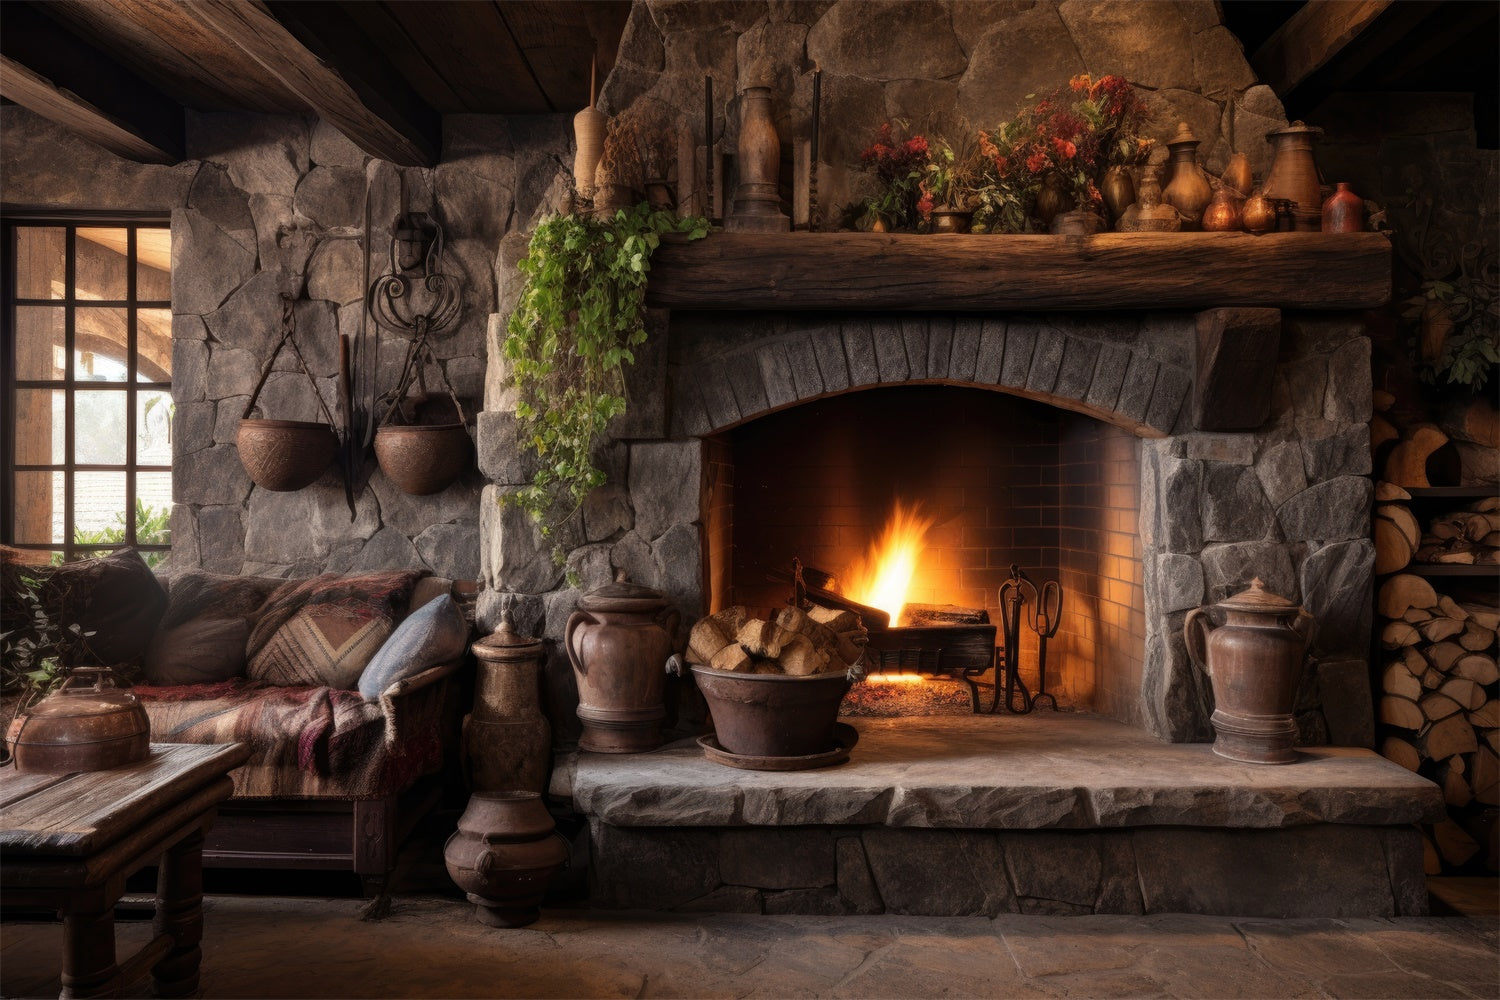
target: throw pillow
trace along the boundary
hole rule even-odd
[[[308,580],[289,582],[272,593],[263,606],[248,643],[248,677],[281,686],[323,686],[353,690],[369,659],[382,647],[409,602],[414,584],[426,571],[388,571],[355,576],[327,574]]]
[[[170,588],[167,607],[143,661],[144,682],[162,686],[215,683],[244,674],[247,661],[246,647],[260,608],[273,591],[285,584],[285,580],[221,575],[194,570],[177,575]]]
[[[85,662],[103,665],[138,661],[145,653],[153,638],[168,603],[168,596],[153,571],[136,550],[126,548],[99,559],[59,566],[58,574],[67,574],[72,566],[95,565],[88,570],[93,576],[92,594],[79,622],[86,633],[94,633],[87,641]]]
[[[398,627],[370,661],[359,679],[358,690],[368,700],[377,700],[391,684],[442,663],[456,659],[464,653],[468,643],[469,629],[461,610],[451,596],[445,594],[416,610]]]

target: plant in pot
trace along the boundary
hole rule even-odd
[[[926,214],[929,231],[936,233],[960,233],[969,231],[972,215],[985,181],[986,161],[980,152],[976,133],[965,127],[958,132],[956,139],[938,138],[931,143],[928,161],[920,184],[922,192],[929,196],[931,206]]]
[[[1031,227],[1077,233],[1102,230],[1104,200],[1097,183],[1106,167],[1141,162],[1152,142],[1139,136],[1145,106],[1125,78],[1111,74],[1096,81],[1082,73],[1035,102],[1020,109],[1012,120],[1001,124],[991,133],[981,133],[981,150],[994,169],[991,178],[997,190],[1007,195],[988,216],[1001,231],[1024,231]],[[1024,205],[1031,226],[1019,225],[1015,215],[1017,203]]]
[[[677,233],[694,240],[706,235],[710,224],[701,217],[680,218],[642,203],[607,216],[557,215],[543,220],[532,234],[527,255],[518,265],[525,279],[516,308],[509,318],[503,348],[518,395],[516,406],[520,445],[537,459],[529,482],[501,499],[526,511],[539,525],[544,537],[577,509],[589,492],[606,481],[593,459],[594,448],[611,419],[625,410],[624,369],[635,361],[633,351],[646,340],[644,299],[651,258],[664,233]],[[554,558],[563,561],[561,548],[554,548]]]
[[[878,190],[861,201],[856,212],[859,227],[871,231],[882,232],[900,229],[912,230],[934,205],[932,195],[921,188],[930,158],[929,143],[921,134],[902,140],[896,138],[894,124],[885,121],[880,127],[875,141],[861,153],[861,164],[874,175],[879,185]]]

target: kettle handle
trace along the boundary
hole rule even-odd
[[[1189,611],[1184,621],[1184,638],[1190,658],[1195,665],[1211,676],[1211,668],[1209,664],[1207,652],[1207,635],[1215,626],[1205,613],[1209,608],[1200,606]]]
[[[581,655],[577,649],[574,640],[577,629],[584,624],[597,624],[598,620],[588,612],[583,610],[575,610],[569,618],[565,629],[564,644],[573,667],[580,675],[587,676],[587,667]]]

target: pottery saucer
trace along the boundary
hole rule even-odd
[[[770,771],[791,771],[818,768],[841,763],[847,760],[851,749],[859,741],[859,733],[853,726],[843,723],[836,723],[834,736],[836,745],[833,749],[821,753],[801,756],[764,756],[735,754],[723,748],[712,733],[698,737],[697,741],[708,759],[729,766],[744,769]]]

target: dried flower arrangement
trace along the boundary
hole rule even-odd
[[[873,173],[880,185],[880,189],[860,202],[860,228],[882,231],[889,229],[914,229],[919,219],[929,215],[933,206],[933,196],[922,189],[922,182],[930,162],[930,148],[926,138],[918,133],[903,140],[896,139],[894,123],[885,121],[880,127],[875,141],[860,154],[863,167]]]
[[[596,185],[601,188],[607,185],[618,185],[636,193],[642,190],[645,177],[641,154],[641,142],[642,124],[639,116],[628,111],[611,118],[606,128],[601,157],[596,172]]]

